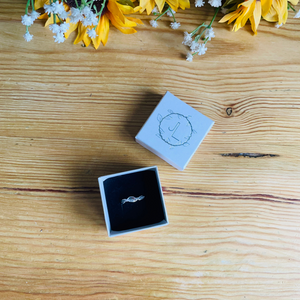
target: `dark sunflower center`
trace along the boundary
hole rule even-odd
[[[92,6],[92,10],[95,14],[96,12],[94,8],[95,5],[96,8],[98,13],[101,10],[102,4],[104,1],[105,0],[94,0]],[[75,0],[66,0],[66,3],[71,7],[77,8],[75,7],[77,7],[76,2]],[[81,0],[77,0],[78,6],[81,6]],[[106,8],[107,1],[106,0],[104,11]]]

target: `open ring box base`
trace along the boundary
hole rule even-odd
[[[104,215],[107,229],[109,237],[121,235],[128,233],[156,227],[163,226],[168,224],[168,219],[167,215],[157,167],[153,166],[110,175],[104,176],[98,178],[103,207]],[[143,195],[145,199],[132,203],[121,203],[122,199],[128,198],[130,196],[138,197]]]

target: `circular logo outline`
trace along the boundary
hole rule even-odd
[[[159,125],[159,135],[162,140],[171,146],[182,146],[186,144],[188,144],[188,142],[192,136],[193,130],[192,124],[188,118],[182,114],[178,113],[171,112],[173,113],[170,113],[161,119]],[[187,122],[190,127],[190,133],[186,141],[185,142],[181,142],[181,144],[173,144],[169,141],[167,140],[163,137],[163,133],[160,131],[164,131],[163,130],[161,127],[162,122],[167,118],[171,116],[172,115],[179,115],[179,116],[184,118]]]

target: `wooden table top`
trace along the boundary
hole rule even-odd
[[[187,49],[182,43],[184,30],[190,31],[202,22],[212,19],[213,10],[208,7],[180,12],[177,17],[182,26],[176,31],[170,29],[165,18],[155,30],[148,24],[152,16],[141,15],[145,25],[139,25],[137,34],[125,35],[111,28],[107,45],[96,50],[72,44],[74,36],[62,44],[54,44],[51,31],[42,27],[43,20],[32,26],[33,42],[27,43],[23,40],[24,28],[19,17],[24,14],[25,0],[0,0],[0,141],[0,232],[0,299],[273,299],[300,299],[300,54],[300,21],[290,16],[287,24],[279,29],[262,20],[257,37],[252,36],[249,25],[234,34],[229,25],[214,24],[216,37],[209,43],[207,54],[189,63],[184,60]],[[158,166],[170,224],[163,227],[112,238],[107,236],[97,178],[103,175],[154,165]],[[183,173],[177,170],[135,142],[134,137],[167,90],[216,122]]]

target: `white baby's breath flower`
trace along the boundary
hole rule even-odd
[[[98,19],[97,15],[93,13],[90,17],[90,21],[93,26],[99,25],[98,24]]]
[[[224,15],[227,14],[228,10],[227,8],[223,8],[222,6],[221,11]]]
[[[300,18],[300,10],[299,10],[294,17],[295,18]]]
[[[213,29],[214,28],[208,28],[205,32],[205,39],[209,38],[208,39],[208,41],[212,40],[210,39],[216,36],[215,35]]]
[[[32,35],[28,32],[26,32],[23,36],[26,41],[28,42],[32,40],[33,36],[34,35]]]
[[[194,41],[193,40],[190,44],[190,50],[193,52],[197,52],[199,48],[200,44],[198,42]]]
[[[70,24],[65,22],[61,24],[60,27],[60,32],[64,33],[68,31],[70,27]]]
[[[85,27],[92,26],[96,26],[98,24],[98,20],[97,15],[91,12],[91,13],[85,15],[85,17],[82,21],[82,23]]]
[[[184,39],[182,43],[183,44],[187,46],[189,46],[192,42],[192,38],[190,33],[189,35],[189,33],[185,31],[184,34]]]
[[[59,14],[60,19],[65,20],[68,18],[69,14],[70,13],[64,10],[63,12]]]
[[[61,14],[64,10],[64,7],[62,1],[60,4],[59,1],[55,1],[57,2],[54,2],[51,4],[53,8],[53,13],[57,14]]]
[[[275,26],[276,28],[280,28],[283,24],[281,23],[282,24],[276,23]]]
[[[198,55],[204,55],[206,53],[207,49],[205,46],[205,44],[200,44],[198,50]]]
[[[54,8],[51,3],[50,5],[44,4],[44,8],[45,12],[49,15],[49,14],[54,13]]]
[[[34,21],[31,17],[32,16],[30,16],[26,14],[27,15],[22,16],[21,19],[22,17],[21,23],[26,26],[30,26],[32,25]]]
[[[190,62],[192,62],[193,58],[193,55],[190,53],[188,53],[186,57],[186,60]]]
[[[34,22],[40,15],[40,13],[39,13],[34,10],[34,11],[31,12],[30,16]]]
[[[220,0],[210,0],[208,1],[211,6],[214,7],[220,7],[222,5],[222,1]]]
[[[95,29],[89,29],[88,28],[87,33],[90,38],[96,38],[97,36]]]
[[[150,23],[151,26],[155,28],[159,27],[158,26],[158,25],[157,21],[153,20],[151,20]]]
[[[77,8],[73,8],[73,7],[71,8],[70,23],[74,23],[75,24],[84,19],[83,18],[83,17],[80,10]]]
[[[176,13],[174,10],[170,8],[170,10],[167,11],[167,13],[166,13],[169,17],[172,17]],[[171,10],[171,11],[170,11]]]
[[[70,24],[65,22],[60,25],[56,24],[53,24],[49,25],[49,28],[54,34],[63,33],[67,32],[68,28],[69,30]]]
[[[50,26],[49,24],[49,29],[55,34],[59,33],[61,30],[60,31],[60,26],[57,24],[51,24]]]
[[[65,40],[64,34],[62,32],[58,32],[56,36],[53,36],[55,41],[55,42],[59,43],[63,43]]]
[[[178,22],[172,22],[170,25],[171,28],[175,30],[179,28],[181,24]]]
[[[156,6],[155,6],[152,11],[153,14],[158,13],[159,13],[158,7]]]
[[[87,6],[86,6],[81,10],[81,14],[82,14],[87,17],[88,16],[92,13],[93,13],[91,9]]]
[[[205,2],[202,0],[195,0],[195,7],[200,7],[204,6]]]

